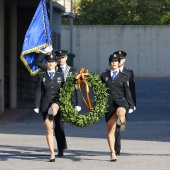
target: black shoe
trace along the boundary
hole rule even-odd
[[[120,154],[120,150],[118,150],[117,152],[116,150],[116,155],[119,156]]]
[[[54,159],[50,159],[49,162],[55,162],[55,157]]]
[[[116,162],[118,160],[116,159],[111,159],[111,162]]]
[[[50,107],[48,110],[48,117],[49,121],[53,121],[53,109]]]
[[[59,157],[63,157],[63,151],[59,151],[57,155]]]

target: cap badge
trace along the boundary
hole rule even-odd
[[[60,54],[63,52],[59,51]]]
[[[121,51],[119,51],[119,54],[121,54]]]
[[[116,54],[114,54],[114,57],[116,57]]]

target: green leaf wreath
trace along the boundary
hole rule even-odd
[[[107,88],[105,86],[100,80],[99,75],[95,74],[92,75],[90,72],[88,76],[86,76],[86,83],[87,81],[89,87],[92,89],[92,93],[94,94],[94,100],[92,109],[87,113],[78,113],[73,107],[72,103],[73,97],[75,90],[75,86],[77,83],[76,75],[77,77],[78,73],[77,73],[76,73],[72,76],[68,77],[66,82],[61,90],[60,95],[59,94],[61,103],[60,108],[62,115],[65,121],[66,122],[74,125],[80,128],[84,128],[85,127],[93,124],[102,118],[105,114],[107,110],[107,106],[108,98]],[[84,86],[84,84],[82,81],[82,86]]]

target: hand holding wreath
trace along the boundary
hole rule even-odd
[[[73,76],[67,77],[67,80],[60,92],[60,99],[61,103],[60,108],[62,114],[65,121],[78,127],[83,128],[85,127],[93,124],[102,118],[105,114],[107,110],[108,95],[107,90],[105,86],[100,80],[99,75],[95,74],[92,75],[91,73],[85,74],[86,76],[83,81],[82,78],[78,79],[77,81],[77,77],[81,77],[80,75],[81,73],[85,73],[83,68],[78,75],[76,72]],[[89,108],[89,112],[84,114],[80,113],[79,113],[73,108],[72,104],[72,100],[75,89],[75,85],[78,85],[79,87],[88,85],[91,88],[94,95],[94,102],[92,102]]]

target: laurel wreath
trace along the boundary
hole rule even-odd
[[[78,74],[79,73],[75,73],[73,76],[67,77],[67,80],[62,89],[59,95],[61,103],[60,108],[64,121],[71,124],[76,126],[80,128],[85,128],[83,127],[89,126],[93,124],[102,118],[105,114],[106,113],[108,104],[107,105],[108,100],[108,96],[107,89],[104,84],[100,81],[99,75],[95,74],[92,75],[90,72],[86,79],[86,80],[90,89],[92,89],[92,92],[94,95],[93,107],[92,108],[89,112],[85,113],[78,113],[73,107],[72,103],[73,97],[75,90],[75,85],[77,84],[77,80],[76,77]],[[82,81],[82,86],[84,86],[83,82]]]

